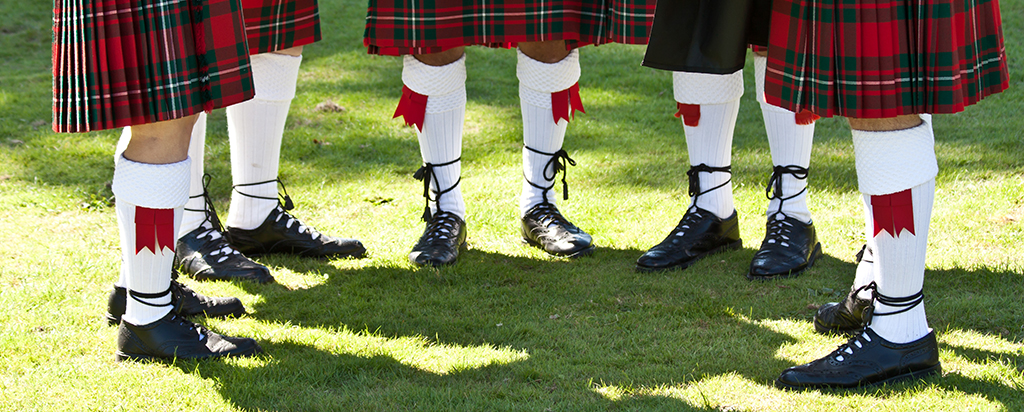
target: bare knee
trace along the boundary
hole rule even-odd
[[[425,64],[431,66],[444,66],[453,63],[462,57],[464,53],[465,47],[461,46],[436,53],[413,55],[416,59]]]
[[[848,122],[853,129],[865,131],[892,131],[912,128],[919,125],[923,122],[918,114],[904,115],[888,118],[848,118]]]
[[[556,63],[564,59],[571,52],[566,47],[565,40],[559,40],[555,41],[529,42],[523,42],[518,44],[518,48],[526,55],[532,59],[538,61],[545,63]]]
[[[180,162],[186,158],[193,126],[199,114],[181,118],[142,125],[131,126],[131,138],[123,154],[125,158],[136,162],[156,164],[164,164]]]
[[[303,50],[303,46],[295,46],[297,47],[286,48],[288,49],[278,50],[271,53],[287,55],[291,56],[296,57],[301,55]]]

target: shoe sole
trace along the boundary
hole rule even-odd
[[[739,250],[742,246],[742,238],[732,243],[724,245],[712,250],[699,255],[687,261],[681,262],[677,264],[659,268],[655,267],[650,267],[638,265],[635,266],[635,272],[648,273],[675,270],[684,270],[704,258],[715,254],[722,253],[733,250]]]
[[[803,272],[809,269],[813,266],[817,259],[823,255],[820,242],[815,245],[814,251],[812,252],[807,264],[801,268],[793,270],[789,272],[769,275],[758,275],[748,272],[746,276],[748,280],[755,281],[769,281],[779,279],[791,278],[799,276]]]
[[[854,390],[874,387],[882,385],[887,385],[910,380],[923,380],[933,375],[941,374],[942,370],[940,363],[933,366],[922,370],[914,371],[892,377],[879,381],[850,387],[830,385],[810,386],[796,386],[787,384],[778,380],[774,382],[777,388],[785,390],[795,390],[799,391],[806,390],[824,389],[835,390]]]
[[[409,259],[411,263],[415,266],[420,267],[432,267],[437,268],[454,265],[458,260],[458,254],[451,262],[443,263],[439,263],[427,262],[422,264],[417,262],[411,258]],[[467,242],[463,241],[458,248],[459,254],[468,249]]]
[[[209,356],[186,358],[179,358],[175,357],[171,358],[160,357],[127,353],[119,351],[115,351],[115,360],[118,362],[130,361],[139,362],[172,362],[176,360],[209,360],[228,357],[252,357],[262,352],[262,349],[256,348],[255,350],[237,353],[213,354]]]
[[[581,257],[589,256],[596,250],[596,246],[592,244],[585,248],[571,253],[563,254],[559,254],[548,252],[543,246],[543,245],[523,236],[522,242],[527,245],[537,248],[553,256],[573,259]]]

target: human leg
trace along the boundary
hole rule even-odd
[[[459,185],[461,174],[462,131],[466,105],[465,82],[466,77],[464,48],[460,47],[439,53],[404,57],[403,78],[404,87],[403,96],[395,115],[405,116],[405,122],[416,127],[423,165],[416,173],[416,177],[424,181],[424,195],[427,204],[422,217],[427,224],[423,233],[409,255],[411,263],[421,266],[440,266],[454,263],[466,240],[465,216],[466,210]]]
[[[578,50],[567,51],[563,41],[520,43],[518,50],[517,76],[520,81],[519,91],[523,121],[524,147],[522,151],[524,179],[520,199],[521,232],[526,242],[556,256],[578,257],[592,253],[594,248],[591,236],[568,221],[556,207],[556,197],[553,190],[558,172],[575,163],[562,148],[568,123],[575,110],[583,111],[577,84],[580,74]],[[568,187],[563,175],[563,198],[568,198]]]
[[[742,71],[724,75],[684,72],[673,72],[674,95],[679,110],[676,116],[682,119],[691,168],[688,172],[690,204],[679,223],[662,242],[650,249],[638,259],[636,269],[646,271],[688,267],[701,258],[717,252],[741,247],[737,214],[733,205],[731,179],[731,153],[733,133],[739,108],[739,99],[743,92]]]

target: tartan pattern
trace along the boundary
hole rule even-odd
[[[655,0],[613,0],[602,2],[574,0],[503,1],[436,0],[369,0],[364,42],[370,54],[393,55],[437,53],[458,46],[481,45],[492,47],[511,47],[520,42],[566,40],[570,48],[591,44],[619,43],[632,44],[646,44],[655,10]]]
[[[250,54],[266,53],[309,44],[319,41],[321,37],[320,23],[317,0],[242,0],[245,28]]]
[[[825,117],[837,115],[858,118],[878,118],[921,113],[954,113],[1008,87],[1008,77],[998,0],[775,0],[771,18],[766,94],[767,102],[797,112],[806,109]]]
[[[53,130],[59,132],[85,132],[175,119],[244,101],[254,95],[239,0],[165,0],[156,2],[136,0],[98,0],[94,1],[54,0],[53,21]]]

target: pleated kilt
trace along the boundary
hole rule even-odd
[[[175,119],[250,99],[254,95],[240,0],[166,0],[162,1],[116,0],[75,1],[54,0],[53,29],[53,129],[58,132],[80,132],[115,128]]]
[[[494,47],[511,47],[520,42],[564,40],[573,48],[585,45],[611,43],[646,44],[654,14],[655,0],[612,0],[599,2],[579,0],[494,1],[446,0],[369,0],[364,41],[370,54],[393,55],[437,53],[458,46],[479,45]]]
[[[317,0],[242,0],[245,28],[250,54],[266,53],[309,44],[319,41],[321,37],[320,24]]]
[[[806,109],[825,117],[836,115],[859,118],[879,118],[918,113],[954,113],[1008,87],[1008,77],[998,0],[774,0],[769,41],[769,58],[765,94],[768,102],[796,112]]]

